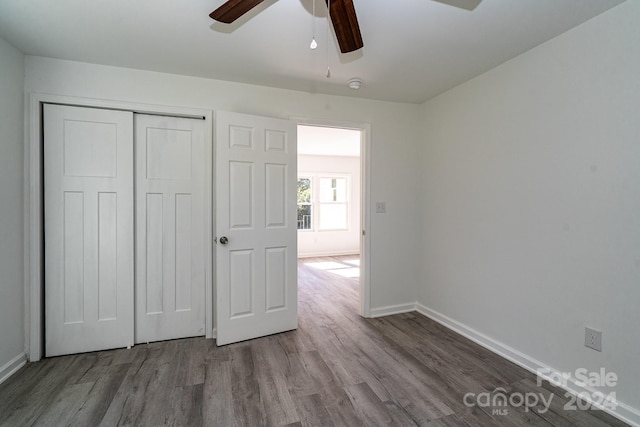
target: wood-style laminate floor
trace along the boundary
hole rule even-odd
[[[625,425],[601,411],[564,411],[564,392],[547,384],[537,388],[535,376],[419,314],[412,313],[365,320],[357,314],[358,300],[357,281],[299,263],[299,330],[217,348],[213,340],[194,338],[140,345],[133,348],[51,358],[29,364],[0,386],[0,426],[147,426],[168,425],[191,426],[410,426],[569,425],[592,426]],[[498,388],[510,395],[531,393],[553,398],[550,409],[542,414],[542,406],[526,410],[522,407],[469,407],[463,403],[465,394],[493,392]],[[340,262],[353,257],[303,261]]]

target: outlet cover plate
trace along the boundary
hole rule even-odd
[[[602,332],[585,326],[585,346],[594,350],[598,351],[602,351]]]

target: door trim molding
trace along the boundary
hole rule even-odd
[[[43,356],[44,322],[43,307],[44,266],[43,187],[43,134],[42,105],[48,103],[93,108],[121,110],[137,113],[163,115],[205,120],[205,129],[206,155],[211,161],[206,170],[206,179],[209,186],[205,199],[205,256],[208,261],[205,267],[205,337],[210,338],[214,337],[213,322],[213,287],[214,283],[213,268],[212,237],[214,233],[213,210],[213,110],[147,104],[122,101],[87,98],[39,93],[29,93],[26,108],[25,120],[24,173],[24,196],[23,201],[25,214],[24,229],[25,240],[24,253],[25,337],[25,352],[28,356],[29,361],[39,361]]]
[[[358,130],[361,132],[360,156],[360,171],[361,185],[360,204],[361,208],[360,219],[361,236],[360,255],[361,260],[359,285],[360,299],[359,314],[366,318],[371,317],[370,272],[370,262],[371,252],[370,245],[371,223],[370,219],[371,205],[370,191],[371,153],[371,125],[368,123],[363,123],[310,118],[306,117],[293,117],[289,118],[294,121],[299,125],[306,125],[324,127],[329,127]]]

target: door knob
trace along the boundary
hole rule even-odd
[[[228,238],[226,236],[222,236],[221,238],[220,236],[219,242],[224,245],[228,243]]]

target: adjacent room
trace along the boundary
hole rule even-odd
[[[640,219],[640,0],[301,0],[85,1],[7,0],[0,2],[0,410],[0,426],[195,425],[343,426],[640,425]]]
[[[298,180],[297,189],[298,211],[298,256],[300,268],[321,270],[336,276],[345,278],[344,284],[359,291],[360,287],[361,252],[360,248],[362,232],[361,222],[361,159],[360,152],[362,137],[362,130],[319,126],[298,125]]]

